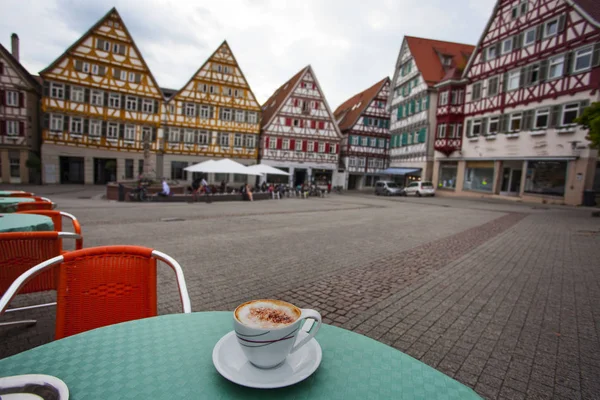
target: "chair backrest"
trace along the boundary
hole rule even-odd
[[[59,280],[57,292],[57,306],[55,338],[57,339],[104,326],[157,315],[156,274],[156,259],[152,256],[153,249],[134,246],[106,246],[73,251],[65,254],[63,263],[59,267]]]
[[[58,232],[13,232],[9,233],[0,233],[0,294],[4,294],[8,288],[20,275],[36,265],[48,259],[52,258],[61,254],[60,238]],[[20,291],[20,293],[30,293],[56,289],[57,285],[55,270],[50,269],[30,280]]]
[[[32,193],[30,192],[14,192],[10,193],[3,195],[3,197],[32,197],[36,196]]]
[[[18,204],[17,207],[17,211],[38,210],[52,210],[53,208],[53,203],[44,201],[36,201],[32,202],[23,202]]]

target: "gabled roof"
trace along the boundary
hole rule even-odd
[[[70,46],[46,68],[38,73],[41,75],[54,68],[70,51],[78,46],[113,13],[117,15],[121,23],[123,29],[131,41],[131,44],[139,56],[143,65],[147,70],[149,76],[156,88],[160,93],[160,88],[150,69],[144,59],[132,36],[128,30],[123,20],[115,7],[113,7],[91,27],[75,42]]]
[[[261,128],[265,127],[271,120],[274,114],[279,110],[280,106],[295,88],[298,82],[311,65],[307,65],[277,89],[262,106],[262,113]]]
[[[406,43],[415,61],[416,65],[424,80],[430,87],[441,81],[446,75],[449,68],[443,65],[440,56],[448,56],[452,57],[452,64],[448,67],[462,70],[467,63],[471,54],[474,50],[476,46],[465,44],[428,39],[409,36],[405,36]]]
[[[340,105],[334,112],[334,116],[341,131],[351,128],[388,81],[390,81],[389,77],[386,77],[367,89],[353,96]]]
[[[165,88],[161,87],[160,90],[165,99],[170,100],[178,91],[177,89]]]
[[[0,51],[5,57],[12,65],[23,77],[25,79],[31,84],[34,90],[40,93],[41,87],[40,83],[24,68],[24,67],[19,61],[15,59],[11,52],[6,49],[1,43],[0,46]]]

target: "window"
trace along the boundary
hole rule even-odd
[[[19,134],[19,121],[10,120],[6,121],[7,133],[8,136],[18,136]]]
[[[302,140],[296,140],[295,143],[295,151],[299,151],[298,152],[302,151]]]
[[[17,107],[19,104],[19,93],[15,91],[7,91],[6,94],[6,105],[9,106]]]
[[[462,124],[458,124],[456,125],[455,134],[457,138],[462,136]]]
[[[508,77],[508,79],[507,90],[512,91],[510,90],[515,90],[519,88],[520,79],[520,75],[521,71],[520,70],[516,70],[516,71],[509,72]]]
[[[324,153],[325,151],[325,143],[319,142],[318,147],[318,152],[320,153]]]
[[[79,117],[71,117],[70,122],[70,133],[78,134],[82,134],[83,132],[83,119]]]
[[[208,85],[203,83],[198,83],[197,87],[199,92],[206,93],[208,90]]]
[[[170,128],[169,130],[169,134],[168,141],[172,143],[176,143],[180,142],[180,133],[179,129],[175,128]]]
[[[126,99],[126,110],[133,111],[137,111],[137,97],[131,96],[127,96]]]
[[[133,179],[134,177],[134,160],[132,159],[126,159],[125,162],[125,178],[128,179]]]
[[[51,92],[51,97],[54,98],[63,99],[64,97],[64,85],[62,84],[55,83],[51,83],[51,89],[50,94]]]
[[[349,160],[349,167],[355,167],[356,165],[356,161],[357,161],[355,157],[350,157]]]
[[[71,101],[80,102],[84,102],[85,92],[84,88],[80,87],[73,86],[71,89],[70,96]]]
[[[442,92],[440,95],[440,105],[444,105],[448,104],[448,92],[446,91],[447,92]]]
[[[97,106],[103,106],[104,100],[104,94],[102,91],[96,90],[92,90],[91,93],[91,104]]]
[[[358,158],[358,163],[359,167],[365,167],[366,161],[364,157],[360,157],[362,158]]]
[[[497,76],[488,79],[487,88],[487,93],[488,97],[494,96],[498,94],[499,83],[499,79]]]
[[[232,110],[228,108],[222,108],[221,111],[221,120],[228,121],[230,121],[232,118]]]
[[[362,141],[361,145],[364,146],[368,146],[369,142],[369,138],[367,137],[362,137],[362,138],[361,142]]]
[[[289,148],[290,143],[289,139],[283,139],[282,142],[282,147],[284,150],[288,150]]]
[[[377,147],[377,139],[375,138],[371,138],[370,141],[370,147]]]
[[[535,64],[528,67],[528,74],[526,77],[526,82],[528,86],[534,85],[537,84],[540,78],[540,66],[539,64]]]
[[[298,127],[300,126],[300,120],[296,119],[294,119],[293,122],[293,126]]]
[[[200,118],[205,119],[206,119],[210,118],[210,114],[211,114],[210,110],[210,106],[202,105],[200,108]]]
[[[118,138],[119,125],[118,123],[114,123],[110,122],[112,123],[108,123],[107,136],[107,138],[116,139]]]
[[[209,143],[209,132],[205,131],[200,131],[198,137],[198,144],[204,145],[208,145]]]
[[[120,102],[121,98],[120,94],[116,93],[110,93],[109,95],[108,104],[109,102],[108,106],[112,108],[120,108]]]
[[[526,14],[528,9],[528,2],[526,1],[522,1],[520,5],[520,14],[521,16]]]
[[[473,123],[471,134],[471,136],[478,136],[480,133],[481,135],[482,122],[481,120],[474,120]]]
[[[187,168],[188,163],[186,162],[176,161],[172,161],[171,164],[171,179],[174,180],[187,180],[187,171],[185,171],[186,166]]]
[[[446,136],[446,125],[444,124],[440,124],[442,125],[438,125],[438,138],[445,138]]]
[[[527,161],[526,177],[524,191],[530,193],[548,195],[564,196],[567,172],[567,161]]]
[[[499,129],[499,117],[491,117],[490,119],[489,117],[488,128],[488,134],[490,135],[496,135]]]
[[[381,148],[385,148],[386,142],[386,140],[384,139],[379,139],[378,142],[378,147]]]
[[[238,89],[234,89],[234,97],[238,98],[243,97],[243,90]]]
[[[547,38],[556,35],[558,32],[558,28],[559,22],[558,18],[556,18],[545,23],[544,30],[544,38]]]
[[[255,135],[245,135],[245,147],[248,148],[255,148]],[[299,140],[296,145],[297,148],[298,146]]]
[[[185,106],[184,111],[186,116],[189,117],[194,117],[196,113],[196,107],[194,103],[186,103]]]
[[[545,108],[541,109],[537,109],[535,112],[535,116],[534,127],[536,129],[542,129],[547,127],[549,122],[549,112],[550,112],[549,108]]]
[[[13,178],[20,178],[20,153],[17,151],[9,151],[9,157],[10,177]]]
[[[93,64],[92,67],[91,72],[92,70],[92,74],[97,75],[99,75],[99,66],[95,64]]]
[[[524,36],[523,42],[523,46],[528,46],[534,43],[536,39],[536,26],[525,31]]]
[[[458,91],[452,91],[451,94],[451,104],[455,105],[458,104]],[[421,102],[419,101],[416,103],[418,104]]]
[[[97,48],[101,49],[105,51],[110,51],[111,44],[107,41],[102,39],[97,39]]]
[[[248,123],[252,124],[256,124],[257,122],[257,113],[253,112],[248,112]]]
[[[229,133],[220,133],[219,136],[219,142],[220,146],[225,147],[229,147],[229,141],[230,137]]]
[[[216,89],[214,85],[210,85],[209,88],[209,92],[210,94],[214,94]]]
[[[150,99],[143,99],[142,104],[142,111],[145,113],[154,113],[154,101]]]
[[[144,161],[145,160],[141,159],[139,160],[138,161],[138,174],[143,174],[144,170]]]
[[[64,116],[60,115],[51,114],[50,121],[50,130],[53,131],[57,131],[62,132],[63,130],[63,117]]]
[[[466,164],[464,184],[463,185],[463,189],[468,190],[474,190],[491,192],[493,188],[494,169],[493,162],[467,162]]]
[[[98,137],[102,136],[101,135],[102,126],[102,122],[99,120],[90,120],[89,125],[89,136]]]
[[[229,74],[231,72],[229,67],[228,66],[224,66],[223,69],[223,73],[225,74]]]
[[[513,7],[511,10],[511,19],[516,19],[519,15],[519,8],[517,7]]]
[[[194,138],[195,134],[194,130],[189,129],[185,129],[184,134],[184,143],[191,144],[192,144],[195,142]]]
[[[454,189],[456,185],[457,169],[457,163],[440,163],[440,170],[438,184],[438,188]]]
[[[226,96],[231,97],[232,95],[232,88],[228,87],[224,87],[223,90],[223,94]]]
[[[517,132],[521,130],[522,114],[521,112],[517,113],[510,114],[509,131],[512,132]]]
[[[492,60],[496,58],[497,56],[497,49],[496,45],[492,45],[491,47],[488,47],[487,52],[487,58],[488,60]]]
[[[276,149],[277,147],[277,139],[275,138],[270,138],[269,147],[269,149]]]
[[[480,99],[481,97],[481,86],[482,88],[481,82],[479,82],[472,85],[472,100],[475,101]]]
[[[124,139],[130,141],[134,141],[135,139],[135,125],[125,125],[124,134]]]
[[[574,124],[574,119],[578,117],[579,111],[579,103],[569,103],[571,104],[566,104],[563,106],[561,122],[561,126],[564,126]]]
[[[581,49],[575,51],[573,65],[573,73],[577,73],[586,70],[590,68],[592,64],[592,57],[593,45],[585,48]]]
[[[243,110],[236,110],[235,113],[235,121],[238,122],[244,122],[245,120],[245,111]]]
[[[143,127],[142,128],[142,141],[146,142],[147,141],[151,143],[151,142],[153,139],[151,136],[152,132],[150,127],[145,126]],[[143,162],[140,167],[140,173],[142,173],[143,169]]]
[[[548,75],[548,79],[554,79],[563,76],[564,66],[565,55],[557,56],[550,59],[549,64]]]
[[[501,52],[502,54],[506,54],[511,52],[513,48],[513,38],[511,37],[506,39],[502,42],[502,48]]]
[[[443,56],[442,61],[444,65],[448,66],[452,65],[452,56]]]
[[[354,145],[359,145],[359,143],[360,137],[358,136],[352,136],[351,139],[351,143],[349,144]]]

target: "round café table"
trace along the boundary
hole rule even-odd
[[[0,361],[0,377],[22,374],[48,374],[62,379],[68,386],[71,399],[187,399],[196,398],[219,399],[278,399],[282,398],[305,399],[433,399],[458,400],[481,399],[474,391],[436,370],[390,347],[366,337],[343,329],[323,324],[316,337],[322,348],[323,354],[322,362],[316,372],[304,381],[286,388],[266,390],[246,388],[233,383],[220,376],[212,363],[212,349],[219,339],[233,329],[232,312],[201,312],[189,314],[172,314],[109,326],[69,337],[35,348]]]
[[[18,203],[27,202],[34,202],[36,199],[29,197],[0,197],[0,213],[7,213],[16,212],[17,207]]]
[[[13,213],[9,214],[0,214],[0,232],[19,232],[42,231],[54,231],[54,225],[52,219],[46,216],[31,214],[20,214]]]
[[[0,197],[6,196],[10,196],[14,194],[22,193],[26,193],[25,191],[19,190],[0,190]]]

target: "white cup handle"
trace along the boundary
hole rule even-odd
[[[308,336],[292,347],[290,354],[294,353],[296,351],[311,340],[315,336],[318,331],[320,327],[322,322],[320,313],[315,310],[309,309],[301,309],[301,315],[300,319],[303,321],[307,319],[312,319],[316,322],[316,326],[314,326]]]

